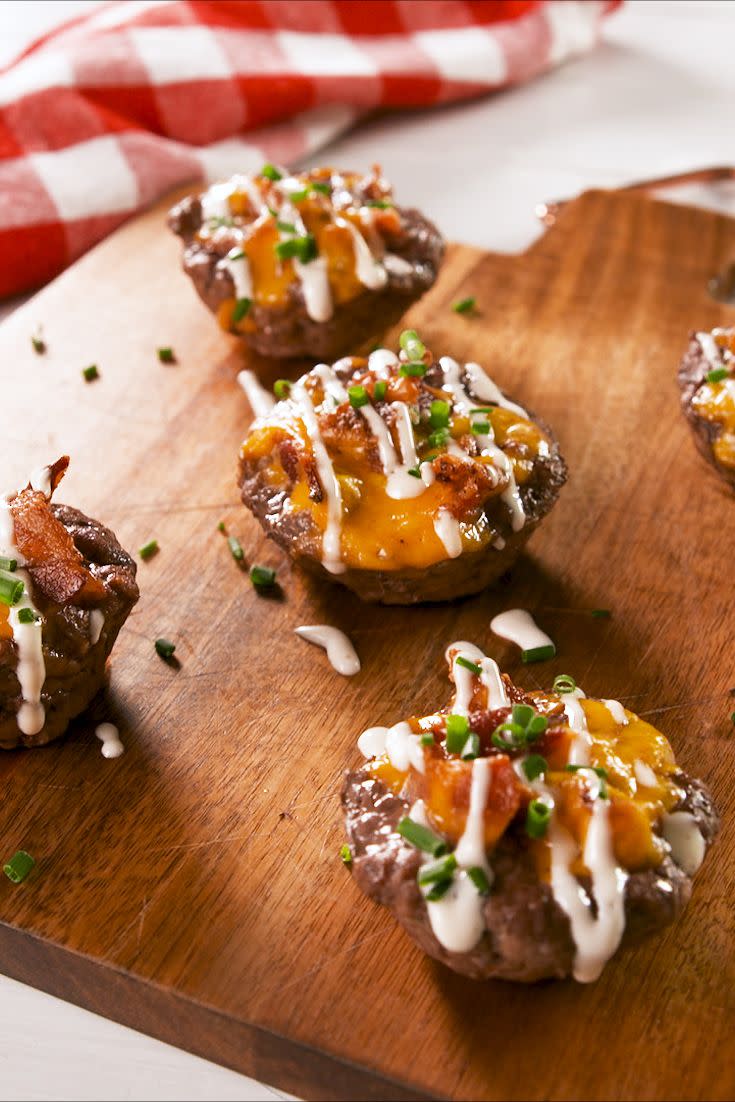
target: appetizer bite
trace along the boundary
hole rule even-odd
[[[437,228],[417,211],[395,206],[390,186],[377,167],[367,176],[321,168],[293,176],[268,164],[255,176],[238,175],[174,206],[168,224],[184,243],[183,266],[203,301],[215,313],[222,328],[240,336],[260,355],[272,357],[334,358],[394,323],[435,281],[445,247]]]
[[[121,547],[111,531],[70,506],[51,504],[51,497],[68,466],[68,457],[63,457],[54,464],[35,473],[27,487],[0,499],[0,748],[43,745],[64,734],[70,720],[83,711],[102,685],[106,662],[119,631],[138,598],[135,563]]]
[[[697,446],[704,457],[730,486],[735,488],[735,329],[716,328],[710,332],[692,332],[688,350],[683,359],[678,373],[682,409],[692,429]]]
[[[616,701],[587,699],[570,677],[557,677],[552,692],[519,690],[475,645],[459,641],[448,648],[447,659],[456,694],[450,706],[436,714],[366,731],[357,743],[368,763],[346,776],[342,793],[352,868],[361,890],[390,909],[423,951],[466,976],[527,982],[571,976],[582,982],[595,980],[617,948],[673,922],[690,897],[692,878],[718,828],[718,817],[706,788],[680,771],[666,737]]]
[[[510,567],[526,540],[554,503],[567,474],[552,433],[523,408],[508,399],[476,363],[461,366],[447,355],[436,361],[413,330],[402,333],[400,355],[381,348],[367,358],[347,357],[330,366],[320,364],[293,384],[281,380],[275,387],[280,400],[269,414],[256,420],[241,448],[240,479],[243,500],[267,531],[298,563],[347,586],[365,600],[396,604],[446,600],[481,590]]]

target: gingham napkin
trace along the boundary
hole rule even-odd
[[[323,145],[372,109],[426,106],[474,96],[527,79],[595,45],[602,17],[618,0],[212,0],[131,0],[106,4],[41,38],[0,75],[0,297],[43,283],[132,214],[178,184],[257,169],[264,160],[291,164]]]

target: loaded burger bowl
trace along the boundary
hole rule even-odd
[[[434,283],[444,255],[444,241],[435,226],[418,211],[395,205],[391,188],[377,167],[367,175],[321,168],[294,175],[267,163],[259,174],[235,176],[177,204],[169,214],[169,226],[184,242],[183,265],[202,300],[216,316],[222,328],[243,338],[252,349],[264,357],[333,359],[394,324]]]
[[[458,972],[476,979],[496,978],[524,982],[572,976],[580,982],[594,981],[619,947],[630,944],[672,923],[689,900],[693,877],[717,831],[718,816],[706,787],[680,770],[665,736],[614,700],[589,700],[568,675],[556,679],[553,691],[523,692],[474,645],[458,641],[446,650],[455,692],[451,705],[435,714],[365,731],[357,743],[367,763],[345,776],[342,795],[349,851],[345,857],[362,892],[389,909],[423,951]]]
[[[706,460],[729,486],[735,489],[735,329],[716,328],[710,332],[692,332],[689,346],[680,366],[678,376],[682,410],[692,430],[697,447]]]
[[[67,456],[34,474],[29,485],[0,501],[0,749],[41,746],[63,735],[70,721],[86,708],[103,684],[106,662],[119,632],[139,595],[135,579],[137,566],[109,529],[70,506],[51,503],[51,498],[69,463]]]
[[[567,473],[552,431],[521,407],[507,398],[476,363],[462,366],[448,356],[436,360],[413,330],[401,334],[399,353],[378,348],[367,357],[345,357],[331,366],[322,363],[295,382],[279,381],[275,389],[279,400],[271,412],[255,421],[241,447],[239,477],[243,500],[269,534],[300,566],[348,587],[364,600],[393,604],[447,600],[482,590],[508,570],[528,538],[554,504]]]

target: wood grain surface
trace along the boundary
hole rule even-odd
[[[220,333],[178,268],[178,243],[163,229],[161,204],[105,242],[0,327],[5,484],[14,486],[34,467],[68,451],[74,462],[58,497],[102,519],[132,551],[155,535],[162,551],[139,569],[141,599],[114,651],[110,687],[60,744],[0,755],[2,852],[25,848],[39,860],[36,872],[19,887],[0,877],[0,966],[7,974],[308,1098],[611,1099],[729,1099],[735,1092],[735,952],[731,591],[735,501],[697,454],[679,410],[674,374],[690,328],[733,323],[735,311],[708,298],[706,280],[735,254],[735,223],[723,217],[631,195],[594,192],[566,207],[557,226],[520,258],[453,246],[437,287],[407,317],[434,351],[480,360],[503,387],[554,425],[572,474],[560,500],[506,583],[474,599],[415,609],[365,607],[337,587],[307,582],[292,570],[237,501],[236,453],[251,412],[234,378],[246,357],[234,339]],[[684,767],[709,781],[724,817],[723,833],[699,875],[687,914],[664,935],[613,960],[595,985],[551,983],[530,988],[468,981],[423,958],[391,917],[359,893],[336,855],[343,840],[338,795],[342,771],[359,760],[355,738],[364,727],[432,710],[448,697],[442,653],[455,638],[473,639],[525,686],[547,685],[560,671],[572,674],[590,694],[619,699],[666,731]],[[513,605],[529,607],[558,644],[558,659],[542,666],[521,668],[517,650],[489,635],[490,616]],[[362,658],[362,674],[345,680],[292,631],[301,622],[329,622],[348,630]],[[278,567],[282,599],[260,599],[228,553],[219,520],[241,539],[248,559]],[[103,719],[118,723],[128,752],[116,761],[103,760],[93,729]],[[163,634],[177,641],[178,670],[157,659],[152,640]],[[468,294],[478,297],[478,316],[455,316],[448,304]],[[42,322],[49,354],[35,357],[29,335]],[[178,364],[160,365],[155,348],[171,344]],[[79,371],[94,361],[102,377],[85,385]],[[610,607],[612,620],[592,619],[585,610]],[[270,364],[266,379],[285,372]]]

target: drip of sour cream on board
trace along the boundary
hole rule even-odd
[[[103,757],[109,759],[113,759],[121,756],[124,752],[124,746],[120,739],[118,728],[111,723],[107,722],[101,724],[96,727],[95,732],[96,737],[102,742],[101,752]]]
[[[514,643],[524,651],[546,646],[554,646],[553,642],[548,635],[539,628],[528,611],[523,609],[511,609],[495,616],[490,623],[490,630],[499,637]]]
[[[361,670],[360,661],[352,643],[345,633],[334,627],[326,625],[305,625],[296,628],[295,633],[301,638],[325,649],[329,661],[334,669],[339,673],[345,676],[353,676]]]
[[[46,675],[45,664],[42,647],[42,619],[32,600],[32,585],[30,573],[22,568],[24,561],[15,543],[14,523],[8,497],[0,498],[0,554],[4,557],[16,559],[19,565],[14,575],[24,584],[23,595],[17,604],[8,609],[8,620],[17,652],[16,676],[20,685],[22,700],[16,719],[19,730],[28,737],[41,732],[45,722],[45,709],[40,699]],[[18,615],[21,608],[33,611],[34,617],[31,623],[20,622]]]

